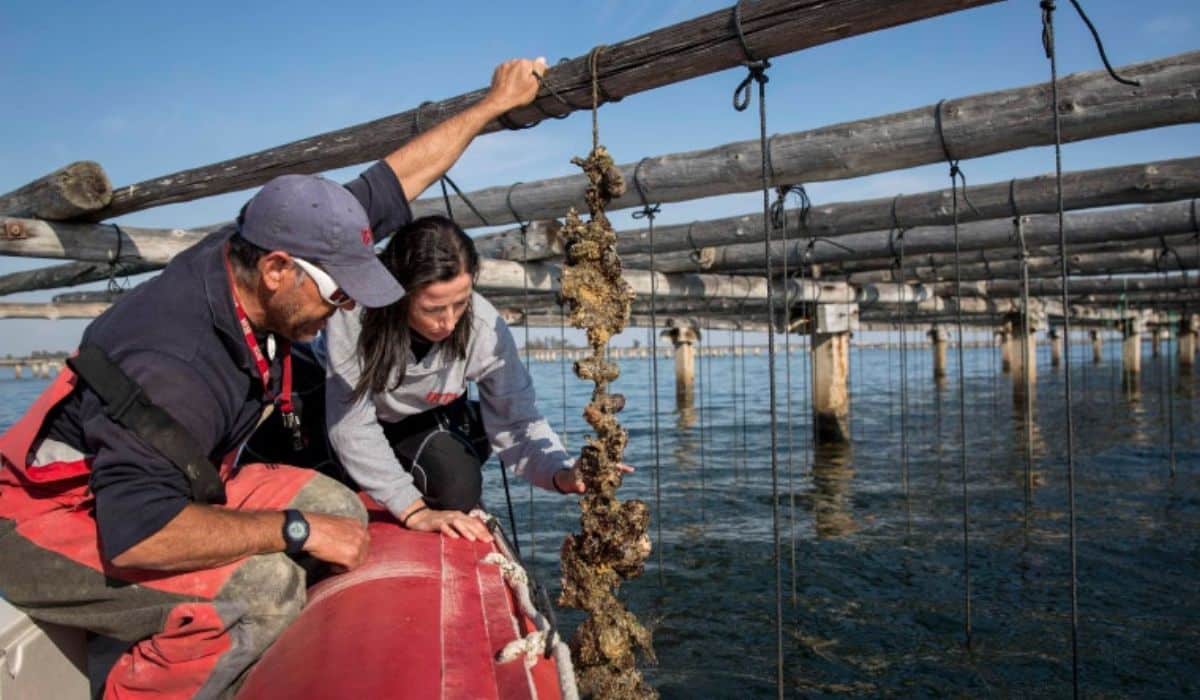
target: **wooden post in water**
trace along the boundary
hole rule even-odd
[[[1181,374],[1189,374],[1194,370],[1197,344],[1197,333],[1200,329],[1200,314],[1182,317],[1179,323],[1178,348]]]
[[[1060,367],[1062,363],[1062,353],[1063,345],[1061,333],[1055,328],[1051,328],[1048,332],[1048,336],[1050,343],[1051,365],[1054,369]]]
[[[814,437],[818,444],[848,444],[850,440],[850,396],[848,383],[850,356],[850,342],[851,319],[858,313],[857,304],[819,304],[817,308],[815,333],[813,337],[813,375],[812,388]]]
[[[1152,358],[1156,359],[1160,356],[1162,336],[1165,329],[1155,328],[1151,330],[1151,344]]]
[[[1103,344],[1099,330],[1091,330],[1090,334],[1093,352],[1093,364],[1099,364],[1102,362],[1102,356]]]
[[[1127,376],[1137,375],[1141,370],[1142,321],[1138,318],[1130,318],[1122,321],[1123,343],[1123,370]]]
[[[933,378],[938,381],[944,380],[947,375],[947,358],[948,334],[946,331],[935,324],[928,332],[928,336],[930,340],[933,354]],[[1002,346],[1007,348],[1007,342]]]
[[[668,327],[660,336],[671,341],[675,350],[675,381],[677,409],[681,411],[692,408],[694,404],[694,386],[696,346],[702,337],[695,320],[668,319]]]
[[[1011,343],[1011,359],[1014,399],[1018,402],[1024,398],[1026,391],[1033,392],[1033,387],[1036,383],[1037,373],[1036,350],[1036,331],[1040,321],[1033,313],[1028,320],[1028,336],[1025,332],[1025,321],[1019,312],[1012,315],[1008,324],[1013,328]]]
[[[1012,328],[1011,323],[1005,321],[996,332],[997,340],[1000,346],[1001,360],[1001,369],[1006,374],[1011,373],[1012,365]]]

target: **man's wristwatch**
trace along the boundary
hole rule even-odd
[[[310,534],[309,524],[300,511],[293,509],[284,510],[284,522],[282,532],[286,546],[285,553],[290,554],[297,554],[301,552]]]

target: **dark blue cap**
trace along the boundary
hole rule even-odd
[[[369,308],[387,306],[398,300],[405,291],[376,256],[373,246],[373,236],[366,213],[355,197],[342,186],[319,176],[307,175],[284,175],[271,180],[246,204],[240,219],[240,233],[247,241],[267,250],[279,250],[319,266],[357,303]]]

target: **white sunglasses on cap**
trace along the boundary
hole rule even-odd
[[[346,308],[353,305],[354,301],[341,289],[330,275],[316,266],[298,257],[292,256],[292,260],[313,280],[322,299],[335,307]]]

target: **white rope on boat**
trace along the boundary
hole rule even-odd
[[[563,700],[579,700],[569,648],[551,628],[550,622],[534,605],[528,573],[508,550],[503,538],[496,538],[496,547],[503,551],[491,552],[483,558],[482,563],[495,565],[499,567],[503,579],[513,592],[523,614],[532,621],[536,629],[524,638],[519,638],[506,645],[497,656],[498,663],[506,663],[523,656],[526,669],[533,667],[547,645],[547,636],[552,634],[550,642],[557,669]],[[489,514],[477,508],[470,513],[486,523],[494,520]]]

